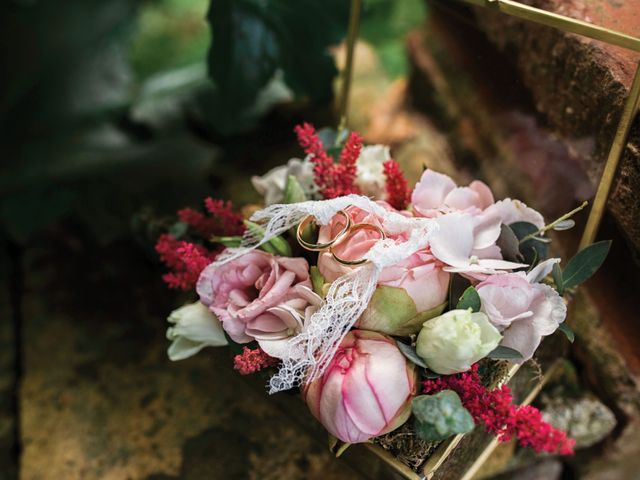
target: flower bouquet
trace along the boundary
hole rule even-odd
[[[535,407],[514,405],[509,387],[489,381],[498,359],[520,364],[532,358],[542,339],[560,329],[571,341],[574,335],[565,325],[566,307],[563,295],[591,276],[603,262],[610,245],[604,241],[585,248],[561,268],[559,258],[549,258],[549,231],[571,228],[574,211],[547,225],[541,214],[516,199],[495,200],[490,188],[479,180],[460,188],[448,176],[426,169],[412,190],[385,146],[364,146],[357,132],[316,131],[307,123],[294,129],[306,158],[295,160],[251,180],[264,199],[264,205],[243,209],[249,218],[235,212],[229,202],[205,199],[206,213],[189,208],[181,210],[171,230],[160,237],[155,248],[170,271],[163,277],[170,287],[197,292],[198,301],[175,310],[168,318],[169,358],[182,360],[209,346],[231,345],[237,349],[233,367],[242,375],[268,370],[270,393],[298,388],[310,411],[335,440],[348,444],[376,441],[401,426],[429,446],[479,426],[502,441],[513,439],[537,452],[572,454],[574,441],[544,421]]]

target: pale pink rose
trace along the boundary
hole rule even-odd
[[[360,229],[334,248],[336,255],[346,260],[357,260],[362,258],[381,238],[379,233],[371,229]],[[330,252],[326,251],[320,253],[318,259],[318,269],[327,282],[331,282],[349,272],[353,269],[341,264],[335,260]],[[345,225],[345,220],[342,215],[335,215],[329,224],[319,228],[318,243],[325,243],[336,237],[341,232]],[[375,215],[359,208],[352,206],[345,210],[351,217],[353,224],[360,223],[372,224],[381,228],[382,224],[380,219]],[[377,202],[390,210],[392,208],[384,202]]]
[[[444,271],[460,273],[474,278],[483,279],[486,275],[493,274],[501,270],[509,270],[527,266],[526,264],[516,263],[503,260],[499,249],[495,244],[500,232],[500,220],[496,218],[458,213],[451,213],[438,217],[436,221],[438,227],[431,236],[430,246],[433,256],[445,264]]]
[[[474,181],[467,187],[458,187],[449,176],[428,169],[423,172],[421,179],[414,188],[411,199],[414,211],[418,214],[425,217],[435,217],[443,213],[460,211],[472,214],[478,214],[494,203],[494,197],[489,187],[481,181]]]
[[[383,269],[379,278],[378,285],[390,286],[404,289],[414,302],[418,313],[430,310],[443,303],[447,298],[450,274],[443,270],[444,265],[433,256],[430,251],[426,249],[415,253],[406,259],[399,263]]]
[[[333,436],[347,443],[359,443],[391,431],[403,424],[409,417],[411,410],[411,402],[415,389],[416,381],[413,363],[407,361],[391,338],[378,333],[360,330],[351,330],[345,337],[323,376],[306,386],[303,393],[308,406],[313,414]]]
[[[540,213],[518,200],[508,198],[501,200],[486,208],[484,212],[486,216],[499,218],[503,224],[508,225],[517,222],[523,221],[533,224],[540,229],[544,227],[545,223],[543,216]]]
[[[283,358],[288,353],[289,340],[300,333],[309,319],[320,307],[322,303],[322,298],[305,285],[299,284],[292,288],[291,299],[268,309],[249,323],[245,333],[255,339],[263,350],[270,356],[276,358]]]
[[[267,310],[285,303],[295,308],[303,308],[308,303],[295,287],[299,285],[310,287],[309,266],[304,258],[291,258],[275,256],[259,250],[255,250],[219,267],[211,265],[204,269],[200,276],[196,286],[201,302],[208,306],[222,323],[224,329],[236,343],[247,343],[255,339],[249,332],[273,332],[286,327],[281,317]]]
[[[524,273],[518,272],[491,276],[476,286],[477,291],[481,299],[481,311],[487,315],[490,321],[503,335],[502,345],[515,349],[523,355],[523,361],[530,359],[544,337],[553,333],[564,320],[566,316],[566,306],[563,300],[554,289],[547,285],[536,283],[531,283]]]
[[[414,254],[397,264],[384,268],[380,274],[378,285],[404,289],[415,305],[415,309],[410,312],[398,312],[398,317],[388,326],[393,330],[380,329],[378,320],[375,321],[375,326],[365,318],[361,319],[360,327],[395,334],[394,327],[402,328],[403,324],[417,314],[434,308],[446,301],[450,274],[442,270],[444,265],[433,256],[428,248]],[[380,234],[367,228],[359,231],[334,248],[335,254],[346,260],[356,260],[362,258],[380,238]],[[331,282],[354,269],[337,262],[329,252],[322,252],[318,259],[318,267],[326,282]],[[336,236],[344,226],[344,218],[337,214],[328,225],[321,227],[318,241],[323,243]],[[368,223],[381,227],[381,223],[378,217],[356,207],[350,207],[347,211],[351,216],[354,223]],[[404,235],[390,236],[388,237],[403,241],[407,240]],[[378,202],[386,207],[392,209],[385,202]]]

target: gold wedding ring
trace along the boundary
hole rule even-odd
[[[305,217],[298,226],[296,233],[297,240],[303,248],[312,251],[325,251],[338,244],[344,240],[352,227],[351,217],[343,210],[339,210],[335,215],[341,215],[345,220],[345,226],[333,239],[326,243],[321,243],[313,244],[305,241],[302,237],[303,232],[311,223],[315,221],[315,217],[312,215]]]
[[[382,228],[372,224],[363,223],[351,226],[348,232],[347,237],[349,237],[355,232],[359,230],[373,230],[380,234],[380,240],[384,240],[386,236]],[[339,263],[348,266],[354,266],[361,265],[369,261],[364,258],[356,260],[351,261],[343,259],[336,255],[331,247],[329,250],[335,260]]]

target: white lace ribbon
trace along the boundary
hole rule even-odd
[[[387,209],[366,197],[357,195],[350,195],[329,200],[310,201],[293,204],[275,204],[254,213],[250,221],[259,222],[264,229],[263,236],[247,230],[240,247],[233,249],[228,249],[219,256],[213,265],[220,266],[253,250],[276,236],[284,233],[296,225],[308,215],[314,215],[317,225],[326,225],[338,211],[354,206],[380,217],[385,232],[394,236],[404,232],[403,240],[386,239],[378,241],[364,256],[370,262],[354,268],[351,272],[335,280],[330,287],[323,304],[306,322],[301,333],[290,339],[279,372],[270,379],[270,393],[286,390],[306,382],[310,382],[320,377],[335,354],[341,341],[367,307],[374,292],[382,269],[400,262],[428,245],[430,235],[438,225],[431,219],[409,217]]]

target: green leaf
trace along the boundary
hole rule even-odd
[[[496,244],[500,248],[503,258],[506,260],[518,262],[522,262],[523,258],[520,252],[519,240],[513,231],[509,226],[502,224],[501,227],[501,232]]]
[[[317,266],[312,266],[310,269],[310,275],[312,283],[313,291],[320,296],[324,298],[323,287],[325,283],[325,280],[323,276],[320,272]]]
[[[546,238],[542,237],[536,237],[520,243],[520,252],[524,258],[524,263],[528,263],[532,268],[537,262],[542,261],[548,258],[548,243]],[[520,241],[527,236],[535,233],[539,230],[537,226],[528,222],[521,222],[510,223],[509,227]]]
[[[418,366],[423,368],[427,368],[426,364],[418,355],[414,347],[406,344],[397,340],[396,339],[396,344],[405,357]]]
[[[263,243],[259,248],[271,254],[290,257],[292,253],[291,247],[287,241],[281,237],[277,236],[272,238],[267,242]],[[258,236],[264,236],[264,229],[258,224],[245,219],[244,223],[252,233]]]
[[[462,276],[454,273],[451,276],[449,287],[448,300],[448,304],[453,308],[457,303],[465,291],[471,284],[469,280]]]
[[[563,282],[564,290],[575,287],[587,280],[598,270],[606,258],[611,246],[612,241],[600,241],[586,247],[577,253],[567,264],[563,272]]]
[[[251,112],[251,106],[258,100],[258,96],[274,77],[277,71],[283,73],[285,85],[299,97],[308,97],[317,102],[328,102],[332,97],[332,82],[338,72],[328,47],[340,42],[345,36],[350,3],[339,0],[327,0],[321,2],[307,0],[212,0],[208,16],[212,29],[213,39],[208,58],[210,76],[216,85],[215,116],[218,121],[217,127],[229,133],[245,126],[255,112]]]
[[[523,359],[522,354],[516,350],[509,347],[503,346],[498,346],[486,356],[489,358],[499,360],[503,359],[507,360],[514,359]]]
[[[287,204],[296,203],[302,202],[307,200],[306,195],[302,187],[295,176],[289,175],[285,186],[283,203]]]
[[[552,271],[552,275],[555,285],[558,294],[562,296],[564,293],[564,285],[563,274],[561,268],[558,263],[553,265]]]
[[[425,441],[441,441],[453,435],[471,432],[475,426],[472,416],[463,405],[458,394],[451,390],[444,390],[434,395],[421,395],[414,398],[412,402],[412,411],[415,418],[415,429],[418,436]]]
[[[470,309],[474,312],[479,312],[481,307],[481,300],[476,289],[471,286],[466,289],[456,305],[456,309],[461,309],[465,310]]]
[[[573,331],[571,329],[566,323],[567,322],[564,322],[559,325],[558,330],[562,332],[571,343],[573,343],[575,339],[575,335]]]
[[[215,236],[211,237],[210,241],[214,243],[219,243],[226,247],[231,248],[236,248],[240,246],[242,241],[242,236]]]

